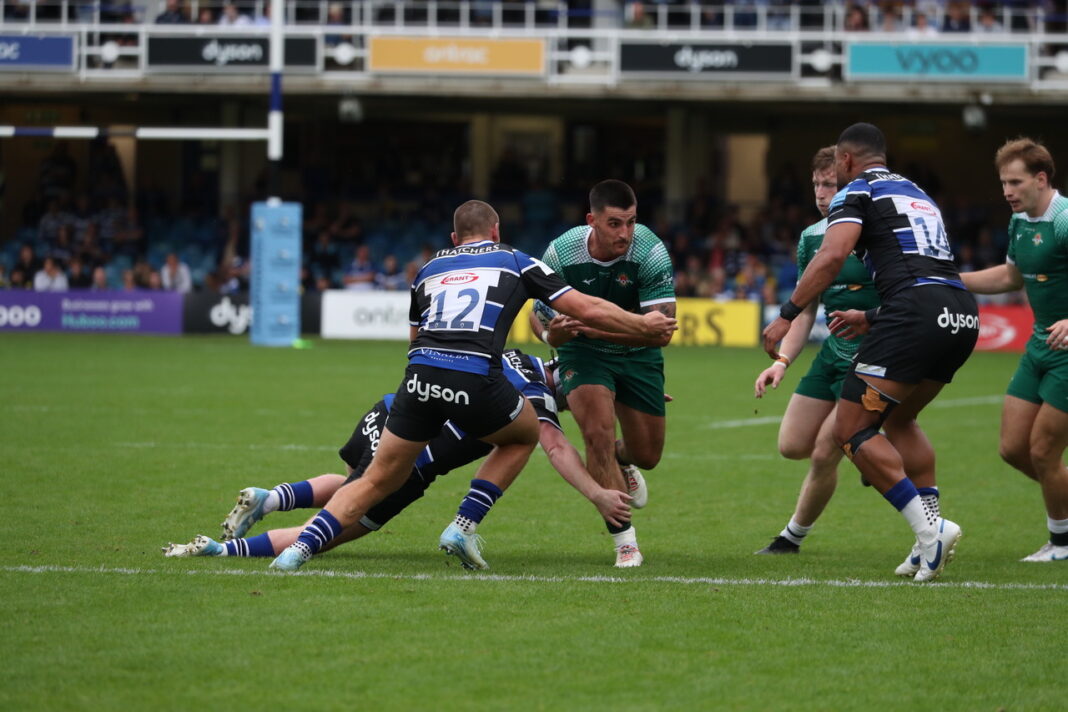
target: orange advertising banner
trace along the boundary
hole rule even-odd
[[[370,72],[393,73],[530,76],[541,76],[545,74],[545,45],[543,40],[529,39],[506,39],[445,37],[427,38],[400,37],[370,37],[368,68]]]

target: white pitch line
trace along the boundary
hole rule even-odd
[[[338,446],[320,445],[288,444],[251,444],[243,445],[236,443],[171,442],[162,442],[146,441],[144,442],[122,442],[112,443],[112,447],[130,449],[151,449],[162,448],[206,450],[243,450],[256,451],[269,450],[292,451],[338,451]]]
[[[401,575],[385,573],[349,572],[326,570],[307,570],[289,573],[266,570],[254,571],[237,569],[225,570],[165,570],[155,569],[59,566],[54,565],[34,566],[0,566],[0,571],[11,573],[46,574],[51,573],[137,575],[243,576],[257,578],[287,576],[360,580],[381,579],[405,581],[458,582],[482,581],[512,583],[599,583],[622,584],[657,583],[685,585],[788,587],[811,586],[823,586],[835,588],[875,588],[926,587],[991,590],[1068,590],[1068,584],[999,583],[973,581],[957,582],[939,582],[922,586],[904,581],[864,581],[856,579],[837,580],[833,579],[789,578],[785,579],[653,576],[649,577],[591,576],[550,576],[487,574],[441,575],[431,574],[417,574]]]
[[[927,408],[951,408],[966,407],[978,405],[993,405],[1002,403],[1004,395],[994,395],[992,396],[982,396],[954,399],[947,399],[943,401],[934,400]],[[726,429],[776,424],[781,422],[783,416],[765,416],[753,418],[719,421],[713,421],[707,424],[708,429]]]

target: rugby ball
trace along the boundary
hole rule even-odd
[[[541,325],[543,329],[547,329],[553,318],[557,316],[557,312],[540,300],[534,300],[532,310]]]

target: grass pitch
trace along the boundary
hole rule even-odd
[[[1068,565],[1017,563],[1047,537],[1039,489],[1001,463],[996,455],[1000,399],[1017,357],[977,353],[921,420],[938,452],[944,511],[965,529],[958,556],[938,584],[917,587],[891,575],[912,542],[901,518],[843,462],[838,493],[797,557],[752,556],[788,521],[807,464],[782,460],[775,452],[777,420],[809,359],[803,357],[780,390],[756,402],[751,384],[767,358],[756,350],[677,348],[668,351],[669,441],[662,465],[649,475],[651,504],[634,517],[647,564],[636,570],[614,570],[610,540],[594,509],[551,470],[540,452],[481,527],[492,569],[486,576],[466,573],[436,550],[437,535],[453,515],[474,467],[451,473],[383,531],[315,559],[297,575],[269,574],[266,559],[163,559],[159,547],[203,533],[215,536],[240,487],[272,485],[342,468],[336,452],[365,408],[400,381],[405,348],[399,343],[316,342],[311,350],[253,348],[244,339],[7,334],[0,337],[2,494],[0,590],[5,612],[0,710],[444,709],[1047,710],[1064,706],[1063,631]],[[268,525],[295,525],[307,511],[268,516]]]

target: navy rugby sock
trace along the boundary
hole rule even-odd
[[[282,483],[273,488],[269,497],[269,502],[275,495],[278,499],[277,511],[289,511],[296,509],[311,508],[314,504],[314,494],[311,484],[307,480],[294,483]],[[265,513],[268,507],[265,506]]]
[[[296,544],[303,544],[312,554],[316,554],[328,543],[340,535],[343,529],[337,519],[328,511],[323,508],[313,520],[300,534]]]
[[[466,534],[472,533],[498,499],[503,495],[502,490],[492,483],[488,481],[476,478],[471,480],[469,491],[459,506],[455,522],[460,529]]]
[[[263,533],[254,537],[233,540],[224,542],[227,556],[248,557],[262,557],[275,556],[273,546],[267,533]]]

